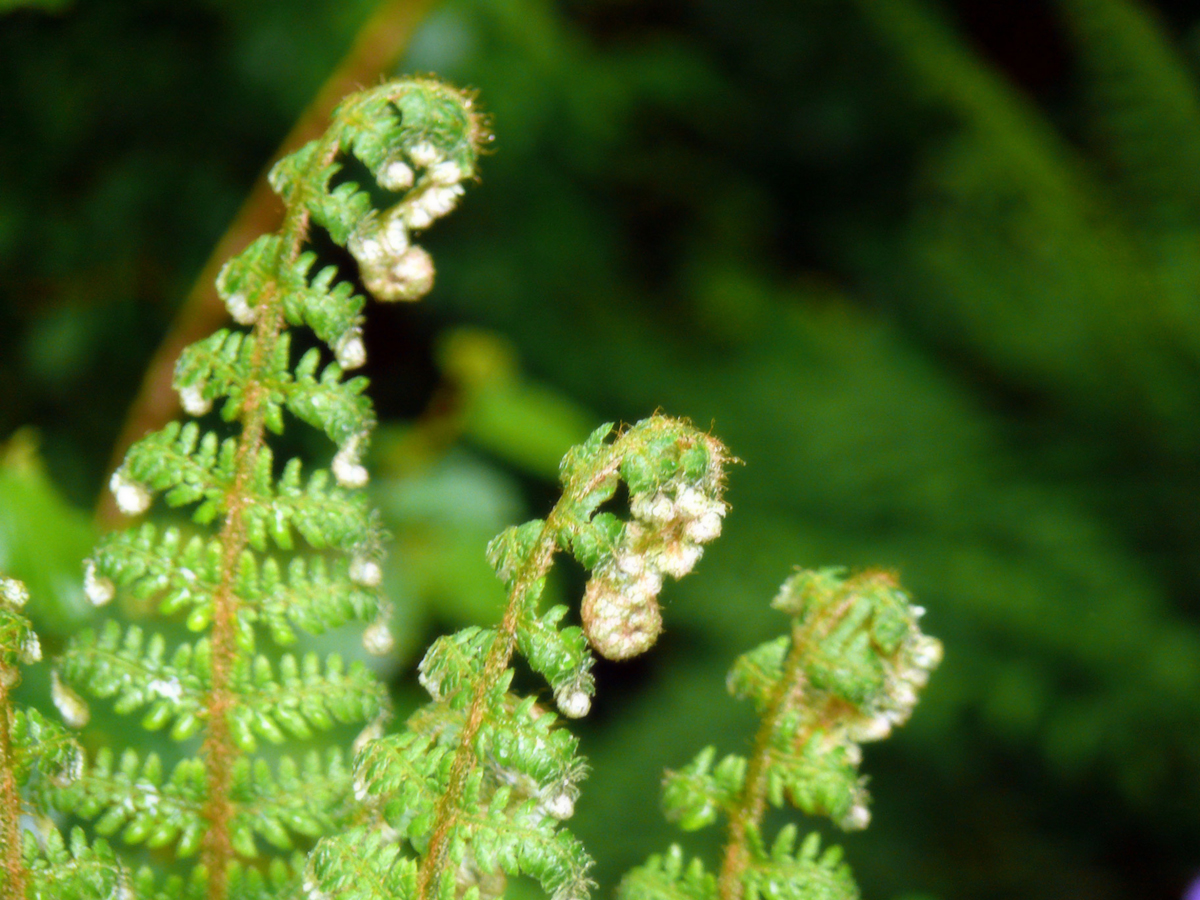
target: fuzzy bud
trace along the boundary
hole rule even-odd
[[[361,273],[365,287],[378,299],[385,302],[417,300],[429,292],[433,284],[435,272],[432,258],[423,248],[413,245],[398,257],[378,266],[363,266]]]
[[[432,214],[421,205],[414,204],[405,210],[405,220],[409,227],[415,230],[422,230],[430,226],[434,220]]]
[[[387,190],[397,192],[405,190],[412,186],[415,177],[412,168],[402,161],[394,160],[385,165],[378,173],[377,178],[379,185]]]
[[[21,609],[27,602],[29,597],[28,592],[24,584],[16,579],[0,576],[0,600],[13,609]]]
[[[659,525],[669,522],[676,517],[677,513],[675,503],[661,491],[653,494],[645,493],[639,494],[631,498],[631,512],[636,519],[652,524]]]
[[[629,583],[622,583],[611,581],[606,573],[599,573],[589,581],[581,609],[584,633],[595,650],[607,659],[623,660],[643,653],[653,645],[662,629],[661,612],[656,598],[662,579],[656,572]]]
[[[575,809],[574,799],[567,790],[558,789],[548,797],[544,798],[541,805],[548,815],[557,820],[563,821],[572,817]]]
[[[875,715],[856,720],[847,726],[846,733],[850,740],[862,743],[878,741],[887,738],[891,732],[893,722],[885,715]]]
[[[76,693],[62,682],[56,670],[51,672],[51,697],[65,723],[70,727],[78,729],[84,727],[90,719],[90,711],[85,701]]]
[[[85,595],[92,604],[97,607],[104,606],[112,600],[115,594],[115,588],[111,580],[105,577],[97,575],[95,562],[89,559],[85,564],[85,568],[83,586]]]
[[[225,299],[226,308],[235,322],[244,326],[252,325],[257,318],[257,310],[250,305],[244,293],[238,291],[228,295]]]
[[[373,560],[363,557],[354,557],[351,562],[349,570],[349,576],[351,581],[360,586],[370,588],[378,587],[382,580],[382,570],[379,564]]]
[[[366,236],[352,235],[348,243],[348,248],[361,267],[376,266],[384,262],[387,255],[382,242],[376,232]]]
[[[397,257],[406,251],[410,245],[407,228],[401,215],[395,215],[388,219],[381,230],[379,236],[381,248],[389,257]]]
[[[336,453],[332,462],[331,469],[339,485],[345,488],[360,488],[366,485],[369,477],[367,469],[358,462],[360,435],[354,435]]]
[[[126,478],[122,470],[117,469],[110,480],[109,486],[122,513],[132,516],[142,514],[149,508],[152,498],[151,494],[144,486]]]
[[[395,643],[394,637],[386,623],[377,621],[368,626],[364,632],[362,640],[365,650],[370,654],[376,656],[384,656],[391,652]]]
[[[18,657],[21,663],[28,665],[38,662],[42,659],[42,652],[39,639],[34,631],[28,631],[25,636],[19,651]]]
[[[440,161],[443,155],[440,150],[431,143],[427,141],[422,141],[410,149],[409,153],[409,157],[414,164],[421,168],[427,168],[434,165]]]
[[[705,512],[687,522],[684,527],[684,535],[690,540],[700,544],[710,542],[720,535],[722,527],[723,508],[721,512],[713,510]]]
[[[430,168],[428,174],[431,180],[435,185],[448,186],[455,185],[463,179],[463,171],[455,161],[447,161],[436,164]]]
[[[865,829],[869,824],[871,817],[870,811],[864,802],[860,800],[854,804],[840,820],[837,824],[843,831],[856,831]]]
[[[211,410],[212,400],[204,396],[202,385],[195,384],[182,387],[179,391],[181,405],[185,412],[192,416],[203,416]]]
[[[353,329],[344,334],[338,341],[335,348],[335,353],[339,366],[345,371],[359,368],[366,363],[366,349],[361,336],[357,329]]]
[[[452,211],[463,192],[462,185],[454,184],[446,186],[435,185],[427,188],[407,203],[403,210],[404,221],[411,229],[420,230],[428,227],[437,219]]]
[[[927,672],[937,667],[943,659],[943,648],[941,642],[934,638],[921,634],[915,641],[911,651],[913,664]]]
[[[690,572],[703,554],[703,548],[696,544],[689,541],[676,540],[664,545],[658,562],[663,571],[678,580]]]
[[[587,715],[590,710],[591,699],[587,693],[574,687],[569,687],[558,691],[555,695],[556,704],[561,713],[568,718],[580,718]]]

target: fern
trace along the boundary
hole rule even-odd
[[[649,649],[662,629],[658,598],[665,576],[680,578],[692,569],[707,542],[718,536],[726,509],[722,496],[727,452],[717,440],[681,422],[655,415],[608,441],[614,426],[605,424],[564,458],[560,471],[565,492],[548,516],[505,531],[488,547],[488,557],[509,594],[502,622],[494,628],[469,628],[435,642],[420,665],[421,680],[432,701],[411,717],[406,731],[369,744],[355,766],[356,794],[372,812],[374,821],[321,843],[310,859],[308,881],[311,896],[450,898],[465,894],[492,897],[502,894],[506,876],[531,875],[554,900],[585,897],[590,860],[580,843],[559,824],[572,815],[584,766],[576,755],[577,742],[536,699],[512,693],[512,657],[517,653],[550,684],[559,713],[573,719],[587,714],[593,689],[591,647],[610,659],[626,659]],[[591,574],[582,605],[583,626],[559,627],[567,611],[562,605],[542,611],[539,604],[556,551],[569,551]],[[622,482],[629,488],[631,518],[623,520],[601,506],[611,500]],[[360,846],[381,847],[365,864],[388,872],[363,880]],[[409,851],[383,850],[373,832],[403,839]]]
[[[365,623],[364,649],[386,655],[393,645],[380,592],[384,535],[362,492],[369,478],[362,460],[375,422],[363,379],[346,374],[365,363],[361,296],[306,248],[314,224],[355,258],[362,284],[380,300],[415,300],[431,288],[434,265],[410,237],[453,209],[488,133],[468,97],[431,80],[385,84],[345,100],[327,134],[276,165],[269,178],[288,209],[280,232],[259,239],[224,267],[217,286],[238,329],[224,329],[183,351],[174,380],[189,420],[149,434],[131,448],[109,483],[117,505],[128,517],[146,514],[155,502],[186,511],[107,536],[84,566],[84,594],[98,607],[116,600],[166,616],[162,628],[113,621],[74,636],[50,678],[53,699],[68,726],[83,727],[91,715],[84,693],[184,745],[177,754],[103,746],[83,773],[80,751],[62,729],[8,702],[17,664],[38,657],[36,640],[17,611],[25,592],[13,581],[0,584],[0,801],[6,897],[55,897],[272,898],[448,900],[500,897],[510,876],[529,876],[554,900],[584,900],[592,858],[567,828],[587,769],[575,738],[558,720],[585,716],[594,693],[593,654],[622,661],[650,650],[663,628],[659,596],[666,580],[687,576],[723,528],[728,452],[719,440],[682,421],[658,414],[627,428],[599,427],[561,462],[562,496],[546,517],[507,529],[487,546],[486,556],[508,593],[501,622],[440,637],[418,667],[429,699],[397,733],[382,735],[390,712],[387,691],[361,663],[281,649],[350,622]],[[727,814],[731,831],[719,877],[672,850],[628,876],[622,890],[628,900],[856,897],[853,880],[838,854],[786,827],[767,848],[761,833],[764,810],[785,800],[847,828],[865,827],[868,817],[858,746],[906,720],[941,647],[916,629],[917,612],[888,575],[819,572],[794,575],[774,603],[793,618],[792,634],[749,653],[734,667],[729,686],[757,706],[764,721],[750,758],[716,758],[711,747],[665,782],[668,814],[690,829]],[[299,459],[276,460],[276,437],[294,426],[293,418],[323,433],[335,447],[328,469],[307,471]],[[568,608],[542,602],[557,553],[566,552],[589,573],[576,624],[567,624]],[[93,823],[94,844],[77,828],[66,841],[53,827],[22,840],[18,817],[24,808],[66,810]],[[172,861],[200,859],[186,876],[131,868],[103,840],[116,836]],[[338,725],[362,728],[350,752],[294,746]],[[519,658],[548,684],[557,711],[514,687]],[[368,169],[373,187],[336,180],[348,154]],[[293,335],[307,326],[320,346],[293,353]]]
[[[366,362],[362,331],[363,297],[305,247],[315,224],[356,257],[362,281],[379,300],[414,300],[430,289],[434,266],[412,235],[452,209],[472,171],[486,131],[465,95],[428,80],[392,83],[355,95],[341,105],[327,134],[276,165],[269,180],[288,208],[279,233],[261,238],[226,265],[217,283],[232,318],[247,330],[223,330],[183,351],[175,380],[185,411],[201,420],[172,424],[133,445],[110,483],[118,506],[126,515],[141,515],[158,495],[168,507],[187,507],[197,528],[144,526],[109,536],[86,565],[85,594],[96,605],[108,604],[119,591],[182,622],[198,638],[169,646],[164,634],[112,623],[74,637],[54,678],[55,699],[69,724],[80,726],[88,717],[79,690],[111,701],[117,714],[138,716],[144,730],[167,729],[172,740],[200,742],[169,770],[157,755],[106,748],[60,802],[95,823],[96,832],[201,860],[192,889],[223,899],[246,861],[289,851],[351,821],[349,769],[342,754],[255,759],[260,744],[307,740],[338,723],[369,723],[387,717],[385,690],[360,663],[347,667],[338,656],[273,656],[258,649],[263,631],[277,644],[295,643],[297,630],[318,634],[352,620],[370,623],[363,637],[367,651],[386,654],[391,644],[379,591],[382,542],[379,522],[362,495],[368,474],[360,461],[375,422],[363,379],[346,374]],[[337,446],[329,468],[305,472],[299,459],[276,462],[271,438],[285,431],[285,412],[324,434]],[[334,179],[351,155],[373,174],[379,192]],[[298,326],[307,326],[322,344],[294,357],[291,340]]]
[[[846,900],[860,896],[838,847],[821,851],[815,831],[796,846],[798,831],[794,825],[785,826],[768,846],[762,832],[764,811],[787,801],[807,814],[827,816],[844,831],[865,828],[870,818],[864,781],[858,774],[862,743],[879,740],[908,719],[931,670],[941,661],[941,643],[922,634],[916,622],[924,611],[912,605],[888,573],[868,572],[848,579],[836,570],[799,571],[786,582],[771,605],[792,617],[791,632],[740,657],[730,672],[727,686],[735,696],[751,700],[763,720],[749,757],[728,755],[714,766],[715,748],[706,748],[683,770],[668,773],[663,787],[666,815],[688,831],[707,826],[724,814],[730,825],[719,877],[707,875],[699,859],[684,868],[682,852],[677,846],[626,876],[618,893],[620,900],[784,900],[795,897]]]
[[[83,763],[82,750],[67,731],[32,708],[16,707],[11,694],[21,681],[21,667],[38,662],[43,654],[36,634],[22,610],[29,598],[25,585],[14,579],[0,575],[0,897],[4,900],[119,897],[128,889],[129,874],[117,862],[109,846],[100,840],[90,847],[78,829],[71,836],[69,849],[48,817],[53,793],[79,778]],[[22,832],[22,816],[30,816],[37,830]]]
[[[729,457],[720,443],[680,422],[655,416],[606,443],[612,425],[601,428],[562,461],[564,495],[548,517],[505,532],[489,546],[489,557],[510,593],[502,624],[490,629],[471,627],[437,641],[420,664],[421,678],[433,701],[412,715],[403,732],[369,743],[355,762],[356,797],[371,811],[371,820],[354,830],[323,840],[310,858],[306,887],[311,898],[406,898],[499,897],[507,876],[531,875],[554,900],[585,897],[590,858],[560,823],[572,815],[583,764],[576,754],[577,742],[537,700],[513,693],[511,659],[517,651],[550,683],[559,712],[571,719],[587,714],[593,687],[587,645],[608,658],[625,659],[650,649],[662,627],[657,598],[664,574],[682,578],[721,529],[723,468]],[[844,830],[864,828],[869,820],[859,744],[884,738],[910,716],[930,672],[941,660],[941,646],[916,626],[921,613],[887,573],[870,572],[848,579],[833,569],[793,575],[772,605],[793,617],[791,633],[742,656],[730,674],[730,690],[753,701],[764,721],[749,759],[729,755],[714,767],[715,750],[707,748],[684,770],[668,774],[664,790],[668,815],[690,830],[728,815],[730,832],[719,879],[697,861],[685,867],[678,846],[631,873],[621,885],[621,900],[720,900],[859,897],[837,847],[821,852],[815,833],[796,846],[796,827],[785,827],[767,849],[760,831],[765,808],[788,801],[808,814],[829,816]],[[569,550],[591,573],[581,607],[583,628],[557,628],[567,610],[557,606],[541,614],[537,605],[556,549]],[[624,522],[602,507],[616,492],[619,478],[629,487],[631,518]]]

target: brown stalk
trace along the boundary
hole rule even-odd
[[[237,701],[237,694],[228,687],[236,656],[237,617],[240,601],[235,589],[239,559],[247,544],[243,512],[252,495],[249,486],[264,444],[265,417],[261,371],[272,356],[284,325],[282,304],[277,289],[271,284],[259,299],[253,334],[255,343],[242,413],[243,430],[235,459],[235,477],[226,496],[227,513],[219,537],[222,549],[220,582],[214,597],[213,623],[210,635],[212,664],[210,688],[206,700],[206,728],[201,753],[206,771],[207,799],[202,813],[208,824],[202,846],[202,860],[208,875],[208,900],[225,900],[228,894],[227,869],[234,856],[229,827],[236,809],[230,799],[233,762],[239,752],[230,731],[227,714]],[[287,217],[280,229],[282,240],[280,268],[298,258],[307,235],[309,213],[301,203]],[[332,162],[340,150],[339,140],[331,137],[324,153],[312,163],[316,169]]]
[[[557,547],[558,519],[569,498],[563,497],[548,516],[539,535],[536,548],[514,579],[503,618],[475,689],[452,765],[446,791],[439,797],[429,846],[418,873],[417,900],[432,900],[436,893],[438,882],[447,865],[451,834],[458,818],[462,794],[476,761],[473,744],[487,711],[485,695],[505,671],[514,652],[516,630],[524,596],[533,585],[549,571]],[[609,477],[620,463],[621,456],[614,445],[609,462],[596,472],[579,493],[584,497]]]
[[[812,642],[818,640],[841,620],[851,605],[853,592],[847,592],[845,598],[810,623],[792,627],[792,644],[773,698],[756,735],[748,765],[743,793],[729,819],[729,835],[718,880],[718,895],[721,900],[741,900],[744,894],[743,877],[751,862],[749,833],[760,826],[767,807],[768,770],[770,763],[770,743],[780,717],[790,706],[802,701],[806,682],[802,664]],[[828,705],[812,727],[796,740],[802,746],[816,730],[824,725],[829,712]]]
[[[24,864],[20,836],[20,823],[21,803],[13,769],[11,738],[11,719],[9,689],[0,687],[0,818],[2,822],[3,833],[0,838],[4,846],[2,865],[3,883],[0,883],[0,897],[4,900],[24,900],[27,876]]]

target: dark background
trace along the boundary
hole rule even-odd
[[[440,282],[420,307],[375,309],[368,324],[369,368],[382,421],[374,489],[397,540],[390,577],[401,641],[397,693],[432,635],[494,610],[482,543],[505,523],[546,510],[557,456],[598,421],[639,419],[658,408],[713,428],[747,464],[733,472],[726,532],[689,580],[668,589],[665,639],[647,661],[601,669],[600,699],[583,737],[594,770],[573,824],[597,859],[598,896],[609,896],[622,871],[678,838],[652,808],[660,772],[710,742],[729,752],[744,747],[750,715],[723,695],[723,672],[733,657],[781,627],[766,603],[794,564],[893,567],[929,613],[923,625],[946,643],[946,659],[909,727],[865,755],[875,797],[873,828],[843,841],[867,897],[1178,898],[1200,861],[1200,519],[1195,506],[1200,479],[1200,19],[1191,3],[814,0],[807,2],[448,0],[435,4],[407,48],[400,71],[430,71],[478,90],[498,137],[461,209],[428,235]],[[49,643],[83,619],[76,581],[114,445],[148,362],[210,252],[284,135],[341,59],[373,3],[80,0],[57,10],[16,8],[0,20],[0,437],[11,437],[0,492],[0,564],[41,590]]]

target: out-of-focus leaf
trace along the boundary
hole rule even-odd
[[[524,516],[524,504],[519,489],[510,476],[464,451],[455,451],[428,465],[399,475],[377,477],[373,483],[373,495],[393,540],[386,570],[388,593],[396,610],[397,653],[403,658],[419,653],[430,619],[452,627],[499,620],[506,592],[485,558],[484,548],[492,537]],[[396,434],[385,435],[382,443],[395,442]]]
[[[11,437],[0,458],[0,570],[25,582],[35,602],[30,604],[29,613],[38,628],[53,634],[66,634],[86,619],[91,608],[84,597],[82,589],[83,560],[91,551],[97,536],[88,516],[67,503],[50,482],[37,457],[35,437],[24,430]]]
[[[459,329],[443,335],[438,356],[443,373],[463,394],[463,433],[470,441],[530,474],[546,479],[556,479],[559,462],[568,448],[583,441],[598,420],[562,394],[523,377],[518,368],[514,351],[509,342],[495,334],[481,330]]]

